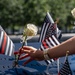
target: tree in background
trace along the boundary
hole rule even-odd
[[[4,28],[9,27],[11,27],[14,32],[15,25],[16,27],[17,25],[19,29],[20,27],[26,25],[28,23],[33,23],[39,26],[43,25],[42,24],[42,22],[45,16],[47,11],[49,11],[54,20],[55,21],[58,17],[59,19],[58,27],[61,28],[62,31],[64,28],[65,27],[69,27],[73,25],[72,21],[74,21],[74,20],[71,14],[71,10],[73,9],[75,4],[75,0],[69,0],[71,1],[65,0],[56,0],[58,1],[54,0],[0,0],[0,26],[1,24]],[[66,29],[67,31],[67,28]]]

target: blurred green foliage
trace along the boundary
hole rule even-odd
[[[74,8],[75,4],[75,0],[0,0],[0,25],[1,25],[5,28],[12,27],[12,29],[16,26],[23,26],[27,24],[28,23],[34,23],[36,25],[41,26],[47,11],[49,11],[49,12],[54,20],[55,21],[58,17],[59,19],[58,27],[61,29],[62,29],[66,28],[66,31],[68,26],[69,27],[71,27],[73,25],[74,21],[74,19],[72,15],[71,14],[71,10]]]

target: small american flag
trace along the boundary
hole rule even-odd
[[[50,25],[48,22],[49,26],[47,30],[45,35],[45,39],[43,40],[42,41],[40,49],[43,50],[47,48],[52,48],[52,47],[57,45],[60,44],[57,38],[56,33],[57,25],[55,23]],[[55,59],[47,60],[46,61],[47,64],[51,63],[52,61],[53,63],[56,58]]]
[[[69,64],[68,57],[67,55],[65,62],[60,70],[58,75],[72,75],[72,72]]]
[[[43,50],[47,48],[52,48],[52,47],[60,44],[58,40],[59,39],[61,38],[61,31],[58,29],[57,24],[57,20],[54,24],[54,22],[50,14],[49,13],[48,11],[44,20],[44,22],[42,26],[40,35],[39,42],[41,42],[41,46],[40,49]],[[46,64],[51,64],[49,63],[55,62],[53,61],[58,58],[56,58],[54,59],[49,60],[45,60]],[[58,74],[59,72],[59,58],[57,61],[57,63],[58,69],[57,67],[58,70]]]
[[[46,49],[46,48],[50,48],[57,45],[57,44],[61,44],[59,43],[58,38],[60,36],[60,32],[58,36],[59,29],[58,30],[57,23],[54,23],[54,22],[50,14],[49,14],[49,12],[47,12],[46,16],[45,16],[44,22],[41,28],[40,38],[39,38],[39,42],[41,42],[41,47],[40,48],[42,50]],[[47,59],[46,62],[48,64],[54,61],[54,59],[52,59],[48,61]],[[57,44],[55,43],[55,40],[57,41]],[[52,36],[53,36],[53,37]],[[54,38],[53,38],[54,37]]]
[[[15,47],[13,43],[9,37],[0,25],[0,54],[3,54],[11,56],[13,54]]]

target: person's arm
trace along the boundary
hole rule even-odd
[[[48,55],[49,53],[50,58],[56,58],[60,57],[65,56],[67,51],[69,51],[69,55],[74,54],[75,54],[75,36],[71,38],[66,41],[62,42],[59,46],[58,44],[57,46],[52,48],[48,50]]]
[[[66,52],[69,51],[69,55],[74,54],[75,54],[75,36],[71,38],[66,41],[65,41],[59,45],[55,46],[56,47],[49,48],[47,52],[49,57],[50,57],[50,59],[61,57],[66,55]],[[30,57],[31,57],[37,60],[45,60],[44,55],[44,51],[34,49],[34,47],[24,46],[22,50],[24,52],[30,55]]]

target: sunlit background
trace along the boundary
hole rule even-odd
[[[74,28],[75,23],[75,19],[73,17],[71,13],[71,11],[75,6],[75,0],[56,0],[58,1],[54,0],[0,0],[0,24],[8,34],[22,34],[22,31],[24,27],[27,23],[32,23],[36,25],[40,28],[42,24],[45,17],[47,11],[49,11],[49,12],[51,15],[54,21],[57,19],[59,19],[58,26],[60,30],[64,33],[65,32],[67,33],[72,32],[70,33],[75,32],[75,26]]]

